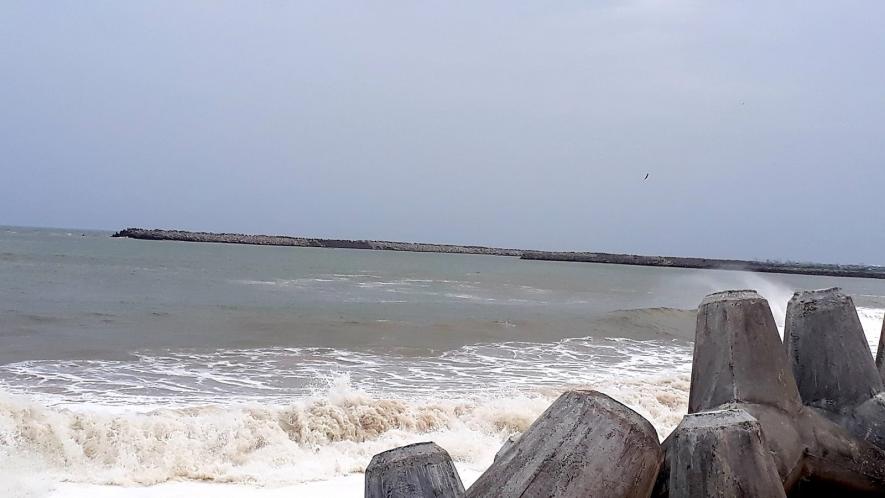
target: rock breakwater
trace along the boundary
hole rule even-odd
[[[192,231],[134,228],[127,228],[113,234],[112,237],[148,240],[283,246],[421,252],[507,256],[531,260],[595,263],[700,269],[708,269],[773,273],[885,279],[885,267],[869,265],[844,265],[796,262],[762,261],[685,257],[651,256],[594,252],[567,252],[541,251],[481,246],[374,240],[357,240],[227,233],[197,232]]]

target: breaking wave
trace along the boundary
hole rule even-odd
[[[62,481],[81,484],[146,485],[172,481],[202,481],[277,486],[329,479],[363,471],[374,453],[406,444],[431,439],[446,448],[461,468],[482,472],[507,436],[524,431],[565,388],[591,388],[607,393],[649,419],[663,439],[686,413],[690,378],[691,344],[681,339],[648,339],[583,337],[548,343],[514,342],[469,345],[434,356],[410,356],[320,348],[274,348],[251,350],[180,351],[138,355],[127,361],[23,362],[0,367],[0,492],[15,488],[18,479],[33,483]],[[605,325],[653,331],[684,327],[688,310],[646,309],[612,313]],[[859,307],[858,313],[872,348],[876,346],[884,310]]]
[[[525,430],[560,392],[551,389],[528,394],[462,399],[429,399],[379,398],[352,387],[347,376],[338,376],[321,394],[286,405],[274,406],[257,405],[209,406],[154,410],[143,413],[122,412],[85,406],[73,408],[47,407],[22,397],[0,394],[0,473],[7,480],[26,472],[31,480],[38,474],[69,482],[126,485],[154,484],[171,480],[195,480],[276,485],[326,479],[363,470],[373,454],[396,446],[431,439],[446,448],[455,460],[479,471],[487,466],[505,437]],[[689,381],[687,373],[676,376],[603,382],[582,387],[596,388],[618,398],[650,419],[662,436],[667,434],[685,411]]]
[[[125,360],[105,360],[27,361],[0,366],[0,388],[10,393],[27,395],[51,406],[87,404],[129,408],[213,405],[218,399],[244,403],[255,402],[281,404],[311,396],[332,375],[346,374],[354,387],[377,396],[420,397],[435,396],[441,391],[459,397],[590,384],[606,379],[660,375],[690,371],[691,343],[681,340],[583,337],[565,339],[552,343],[518,341],[468,345],[433,356],[406,356],[388,352],[373,352],[328,348],[278,348],[142,353]],[[644,310],[614,315],[605,327],[644,328],[650,334],[673,316],[681,323],[684,312],[671,310]],[[660,320],[638,319],[647,314]]]

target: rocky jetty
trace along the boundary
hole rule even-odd
[[[661,445],[649,422],[619,402],[595,391],[567,391],[519,437],[507,441],[488,470],[464,493],[468,497],[606,497],[615,498],[682,497],[803,497],[834,496],[857,497],[885,496],[885,420],[883,384],[869,349],[863,341],[853,302],[837,289],[798,293],[789,304],[785,341],[781,341],[768,302],[753,290],[727,291],[706,296],[698,310],[688,413]],[[450,461],[441,449],[432,451],[433,463],[427,463],[428,454],[405,447],[396,453],[398,465],[390,471],[376,464],[386,452],[375,457],[366,478],[366,497],[380,496],[376,482],[401,482],[414,497],[463,496]],[[433,486],[415,487],[423,471],[436,475]],[[446,491],[436,490],[441,482]]]
[[[530,260],[597,263],[611,264],[741,271],[885,279],[885,267],[862,265],[832,265],[826,264],[759,261],[680,257],[647,256],[591,252],[550,252],[468,245],[439,244],[374,240],[357,240],[226,233],[196,232],[191,231],[133,228],[127,228],[113,234],[112,237],[151,240],[281,246],[423,252],[507,256]]]
[[[592,252],[564,252],[524,251],[520,259],[533,260],[598,263],[643,266],[706,269],[768,273],[796,274],[847,277],[885,279],[885,267],[866,265],[842,265],[787,262],[681,257],[649,256]]]
[[[112,235],[112,237],[151,240],[258,245],[304,247],[376,250],[490,255],[520,257],[524,251],[513,249],[471,246],[368,240],[354,240],[244,234],[224,233],[196,232],[177,230],[168,230],[133,228],[127,228]]]

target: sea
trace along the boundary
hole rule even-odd
[[[754,288],[768,299],[776,321],[782,326],[787,302],[795,290],[839,286],[852,296],[872,350],[876,349],[885,309],[885,281],[880,280],[522,260],[492,256],[235,245],[118,239],[103,231],[0,227],[0,497],[303,497],[362,496],[364,471],[373,454],[409,443],[434,440],[451,454],[466,486],[488,466],[504,440],[525,430],[564,389],[589,388],[607,393],[649,419],[663,439],[686,413],[696,309],[705,294],[726,289]]]

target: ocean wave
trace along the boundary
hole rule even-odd
[[[456,461],[479,471],[486,467],[506,436],[524,431],[558,394],[557,390],[526,394],[466,399],[414,400],[373,396],[352,386],[346,376],[338,376],[321,395],[286,405],[207,406],[156,410],[145,413],[117,413],[82,405],[76,408],[50,408],[25,398],[0,394],[0,473],[8,478],[25,471],[32,480],[35,473],[68,482],[127,485],[153,484],[173,480],[192,480],[279,485],[330,478],[364,470],[373,454],[396,446],[429,439],[445,447]],[[649,418],[664,437],[678,421],[687,403],[688,375],[606,382],[584,386],[608,392]]]
[[[188,407],[210,404],[221,398],[238,403],[257,402],[279,404],[312,396],[328,376],[347,374],[355,387],[375,395],[414,398],[429,397],[441,392],[460,397],[575,386],[596,383],[611,378],[624,379],[687,373],[691,370],[692,343],[684,338],[692,335],[694,311],[663,308],[615,311],[602,319],[584,325],[589,336],[548,342],[518,340],[470,344],[442,351],[390,348],[355,350],[327,347],[283,347],[236,349],[145,351],[126,359],[49,361],[37,360],[0,365],[0,390],[31,397],[50,407],[89,404],[145,410],[160,407]],[[876,351],[885,310],[861,307],[857,310],[872,352]],[[533,325],[518,321],[500,320],[486,324],[484,329],[463,325],[472,334],[481,329],[485,334],[517,337]],[[381,321],[372,325],[396,330],[399,326]]]
[[[247,280],[230,280],[234,284],[264,287],[284,292],[305,291],[320,291],[342,296],[348,302],[377,302],[379,293],[394,293],[408,296],[411,300],[422,301],[464,301],[480,303],[513,304],[530,304],[543,305],[549,302],[545,300],[538,300],[538,296],[550,296],[555,291],[530,286],[508,283],[497,283],[493,285],[475,280],[456,280],[437,278],[395,278],[391,275],[386,277],[370,274],[334,273],[330,274],[320,274],[290,279]]]
[[[0,490],[17,489],[15,481],[23,477],[32,483],[65,481],[86,484],[143,485],[174,481],[205,481],[278,486],[332,478],[363,471],[374,453],[402,445],[431,439],[447,449],[459,465],[479,473],[489,464],[504,438],[524,430],[566,388],[593,388],[609,394],[649,419],[663,439],[687,411],[692,344],[684,340],[597,336],[565,339],[553,343],[511,342],[466,345],[434,356],[412,356],[322,348],[281,348],[143,353],[128,361],[25,362],[0,366]],[[601,330],[640,328],[649,332],[683,327],[694,311],[665,308],[616,311],[606,317]],[[858,315],[874,350],[885,310],[859,307]]]
[[[505,392],[517,389],[559,388],[596,382],[609,377],[629,378],[690,371],[691,343],[671,339],[645,340],[624,338],[584,337],[564,339],[553,343],[518,341],[472,344],[429,356],[405,356],[391,352],[356,351],[332,348],[274,348],[198,351],[144,352],[129,360],[27,361],[0,366],[0,387],[11,393],[26,394],[52,406],[87,403],[126,407],[191,406],[215,402],[220,397],[239,402],[261,401],[279,403],[312,395],[324,379],[340,373],[348,375],[355,386],[369,392],[411,397],[433,396],[441,390],[456,396]],[[519,324],[504,322],[495,325],[502,330],[519,329]],[[621,320],[614,325],[625,326]],[[634,316],[628,313],[617,317]]]

